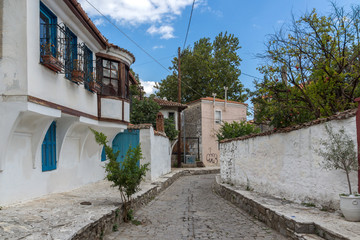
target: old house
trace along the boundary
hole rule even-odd
[[[129,67],[135,60],[133,54],[126,50],[110,43],[99,31],[76,0],[61,0],[23,1],[3,0],[2,15],[0,23],[0,85],[0,206],[45,195],[51,193],[70,190],[103,179],[105,174],[103,168],[105,159],[101,157],[101,147],[95,143],[90,127],[107,134],[110,140],[119,147],[122,143],[119,137],[128,127],[130,103],[129,94],[129,84],[137,82],[129,76]]]
[[[184,129],[185,137],[185,155],[189,155],[194,156],[204,163],[205,166],[219,166],[219,144],[217,140],[216,133],[219,129],[222,122],[229,122],[246,120],[247,104],[233,101],[227,101],[216,98],[207,97],[205,98],[201,98],[188,104],[188,108],[184,110],[184,116],[183,116],[185,124]]]
[[[160,112],[163,114],[164,118],[173,119],[175,126],[176,130],[178,130],[178,113],[183,111],[183,110],[187,108],[187,105],[171,101],[169,101],[165,99],[158,98],[154,98],[154,101],[158,103],[160,106],[161,107]]]

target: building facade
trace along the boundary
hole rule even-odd
[[[220,154],[219,149],[219,144],[217,140],[216,134],[223,122],[243,121],[246,120],[247,104],[233,101],[226,101],[216,98],[206,97],[192,102],[188,104],[188,108],[184,110],[184,120],[185,124],[184,131],[186,137],[185,140],[185,154],[194,156],[204,163],[205,166],[219,166],[220,163],[219,158]]]
[[[128,51],[110,43],[99,31],[76,0],[24,0],[20,1],[2,0],[2,10],[0,52],[0,130],[1,134],[0,143],[0,205],[5,205],[38,197],[51,193],[70,190],[104,178],[105,174],[103,167],[105,158],[101,159],[102,147],[96,143],[89,127],[106,133],[110,141],[126,129],[129,122],[130,101],[129,96],[129,85],[134,82],[129,73],[129,67],[135,60],[134,56]]]
[[[178,113],[182,112],[183,110],[187,108],[187,105],[163,99],[158,98],[154,98],[154,101],[158,103],[160,106],[161,107],[160,112],[163,114],[164,118],[171,119],[174,121],[175,126],[176,130],[179,130],[178,121]]]

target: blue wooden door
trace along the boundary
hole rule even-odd
[[[130,130],[126,129],[124,132],[117,134],[112,143],[112,145],[114,153],[118,151],[120,151],[119,155],[117,159],[118,163],[123,161],[128,150],[130,146],[133,148],[139,145],[139,130]]]

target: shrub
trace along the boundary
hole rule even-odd
[[[117,162],[116,160],[119,154],[118,150],[115,154],[111,147],[107,145],[108,141],[106,136],[104,134],[93,129],[90,130],[94,133],[96,142],[100,145],[104,145],[107,158],[110,161],[105,164],[106,179],[113,182],[112,187],[117,187],[120,192],[121,199],[124,205],[124,213],[123,217],[124,221],[128,222],[128,212],[131,208],[131,196],[135,193],[141,189],[139,187],[141,182],[144,178],[147,170],[148,170],[149,163],[139,166],[138,163],[142,157],[141,148],[139,144],[137,147],[131,148],[131,145],[127,152],[123,162]]]
[[[236,122],[238,121],[233,121],[232,123],[224,122],[216,134],[217,136],[218,141],[225,139],[227,139],[239,137],[247,135],[254,133],[259,133],[260,129],[251,124],[246,122],[247,121],[242,121]]]
[[[170,140],[174,140],[178,137],[178,133],[179,133],[176,129],[175,124],[173,119],[166,119],[165,117],[164,122],[164,126],[165,132],[167,136]]]

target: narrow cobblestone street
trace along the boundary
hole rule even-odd
[[[143,223],[137,226],[131,223],[122,224],[118,227],[118,231],[111,234],[105,237],[106,240],[125,239],[170,239],[174,240],[179,239],[275,239],[280,240],[286,238],[250,216],[240,209],[213,193],[212,188],[215,175],[196,175],[181,178],[146,206],[136,212],[135,219]]]

